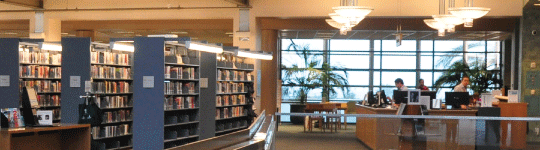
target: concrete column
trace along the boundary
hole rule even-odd
[[[95,31],[93,30],[77,30],[76,33],[76,37],[90,37],[91,39],[91,41],[95,41]]]

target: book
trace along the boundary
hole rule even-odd
[[[25,127],[24,119],[22,115],[22,114],[18,108],[3,108],[5,109],[0,109],[2,114],[5,115],[8,120],[9,126],[11,128],[16,128]]]

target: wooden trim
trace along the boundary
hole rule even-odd
[[[282,30],[286,29],[295,30],[337,30],[326,23],[324,18],[286,18],[288,19],[271,17],[257,17],[256,20],[261,30],[271,29],[276,30]],[[353,30],[396,30],[397,25],[401,24],[402,30],[425,31],[431,31],[435,30],[426,25],[423,21],[425,19],[429,19],[430,17],[400,18],[381,18],[369,17],[371,18],[366,18],[360,22],[357,26],[353,27]],[[519,23],[521,17],[486,17],[474,20],[474,26],[471,28],[466,28],[461,25],[456,27],[456,31],[502,31],[513,32],[515,28],[515,24]]]
[[[261,60],[261,85],[259,85],[261,88],[261,110],[266,110],[266,114],[275,114],[277,106],[277,97],[276,90],[277,92],[278,71],[278,67],[277,62],[278,64],[277,49],[278,39],[277,30],[261,30],[261,50],[267,52],[273,52],[273,59],[268,61],[269,60]]]
[[[30,20],[3,20],[1,21],[0,22],[0,30],[23,30],[28,31],[30,27]]]

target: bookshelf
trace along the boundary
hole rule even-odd
[[[189,50],[185,47],[178,44],[171,43],[166,45],[164,55],[165,59],[164,76],[164,120],[164,148],[166,149],[183,145],[192,142],[199,140],[199,91],[200,53],[197,51]]]
[[[247,128],[250,123],[247,114],[247,108],[252,106],[246,99],[248,83],[253,83],[253,65],[244,63],[233,62],[232,60],[240,60],[225,53],[217,57],[217,68],[216,91],[216,112],[215,116],[216,124],[216,130],[215,135],[217,136]]]
[[[39,110],[48,110],[53,111],[53,122],[57,123],[61,121],[61,95],[60,97],[61,89],[61,61],[62,63],[61,55],[61,51],[49,50],[44,50],[40,49],[38,43],[33,43],[21,42],[19,45],[19,66],[18,73],[19,79],[19,94],[25,86],[34,88],[37,93],[37,97],[40,108]]]
[[[99,149],[110,149],[127,148],[132,147],[133,125],[133,91],[132,93],[133,77],[132,69],[133,63],[133,52],[129,51],[124,51],[111,49],[109,44],[92,43],[90,50],[90,73],[92,93],[95,97],[95,101],[102,111],[103,115],[102,120],[104,121],[99,125],[91,128],[94,143],[97,143]]]
[[[95,96],[94,101],[101,110],[103,114],[102,118],[103,122],[99,125],[91,126],[92,140],[92,149],[106,150],[113,149],[129,149],[133,147],[133,92],[132,88],[133,86],[133,52],[126,51],[112,50],[109,44],[94,43],[88,38],[66,37],[62,39],[62,60],[69,63],[62,64],[62,80],[63,85],[61,94],[64,101],[62,101],[62,123],[78,123],[79,113],[79,104],[84,104],[84,99],[78,97],[86,94],[85,88],[86,84],[85,81],[90,81],[89,87],[91,95]],[[78,77],[81,81],[69,81],[74,77]]]

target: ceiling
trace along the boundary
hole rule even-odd
[[[212,30],[190,29],[179,30],[169,29],[162,30],[158,29],[139,30],[113,29],[99,29],[95,30],[95,34],[94,41],[104,42],[108,42],[110,38],[127,38],[139,36],[157,35],[166,34],[176,35],[179,37],[190,37],[194,40],[205,40],[211,43],[222,43],[226,45],[231,44],[232,46],[233,38],[231,37],[232,33],[232,30],[216,29]],[[69,31],[63,31],[62,36],[65,37],[75,37],[78,32],[74,30]]]
[[[290,39],[373,39],[392,40],[396,40],[396,31],[382,30],[354,30],[349,32],[345,35],[340,35],[338,30],[282,30],[280,33],[281,38]],[[446,35],[441,37],[437,35],[437,31],[402,31],[403,36],[403,40],[470,40],[505,40],[511,38],[512,34],[508,32],[494,31],[457,31],[453,33],[446,33]]]

